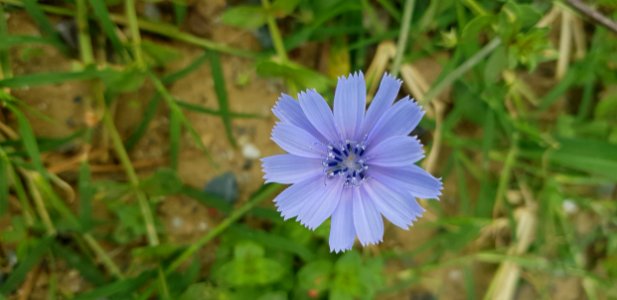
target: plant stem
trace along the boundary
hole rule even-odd
[[[415,0],[406,0],[404,8],[402,23],[402,27],[400,31],[398,40],[397,44],[397,48],[393,64],[391,70],[392,75],[396,77],[398,75],[406,47],[409,34],[409,30],[412,16],[413,12],[413,8],[415,5]]]
[[[91,65],[94,61],[92,46],[88,25],[88,20],[87,7],[86,0],[76,0],[77,16],[78,37],[80,53],[81,58],[83,62],[86,66]]]
[[[514,133],[512,140],[512,144],[508,153],[505,159],[503,170],[500,177],[498,185],[495,199],[493,209],[493,216],[495,217],[501,208],[503,204],[503,199],[506,193],[510,179],[512,174],[512,170],[516,161],[518,155],[519,149],[518,147],[519,135],[518,133]]]
[[[141,69],[145,69],[145,64],[141,47],[141,39],[137,16],[135,9],[135,0],[125,0],[125,12],[131,37],[131,41],[133,49],[133,53],[134,57],[137,67]]]
[[[422,105],[428,103],[446,88],[472,68],[486,57],[501,44],[501,38],[495,38],[492,40],[479,51],[458,67],[446,76],[429,90],[421,101]]]
[[[103,122],[106,130],[109,132],[113,147],[124,169],[130,183],[135,192],[146,227],[147,236],[149,245],[154,246],[159,244],[159,242],[155,226],[152,212],[146,196],[143,191],[140,190],[139,185],[140,185],[139,180],[124,146],[121,138],[112,120],[108,110],[105,110],[103,114]]]
[[[0,49],[0,79],[3,79],[12,77],[11,64],[10,65],[9,53],[8,49]],[[4,39],[8,34],[7,25],[5,15],[4,6],[0,4],[0,39]]]
[[[267,22],[270,34],[273,41],[274,46],[276,53],[280,60],[284,62],[288,60],[287,54],[283,42],[282,37],[279,30],[274,17],[271,11],[271,5],[269,0],[262,0],[262,5],[265,10],[267,15]]]
[[[42,197],[35,182],[38,175],[34,173],[31,173],[27,175],[30,180],[28,186],[34,202],[35,208],[44,225],[49,236],[56,236],[56,230],[52,222]]]
[[[99,258],[105,267],[116,277],[120,279],[124,278],[122,273],[113,261],[108,255],[107,253],[98,243],[92,236],[89,232],[82,235],[82,236],[86,242]]]
[[[470,9],[477,15],[483,16],[484,15],[488,15],[488,12],[478,3],[474,0],[464,0],[463,3],[465,5]]]

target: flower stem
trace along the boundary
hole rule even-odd
[[[396,77],[398,75],[407,43],[408,38],[409,34],[409,30],[413,12],[413,8],[415,5],[415,0],[406,0],[404,8],[402,23],[402,27],[400,31],[398,40],[397,44],[397,48],[393,64],[391,70],[392,75]]]
[[[141,38],[138,23],[138,21],[135,9],[135,4],[134,0],[125,0],[125,12],[131,37],[134,58],[138,68],[145,69],[145,64],[141,47]]]

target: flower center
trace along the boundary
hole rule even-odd
[[[363,155],[365,151],[365,144],[347,141],[338,145],[329,145],[327,157],[323,160],[324,171],[329,179],[335,176],[340,176],[345,178],[345,184],[356,186],[360,184],[366,177],[366,173],[368,166],[363,158]]]

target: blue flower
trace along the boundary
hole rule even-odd
[[[314,90],[299,93],[297,101],[284,93],[272,110],[279,120],[272,132],[272,140],[289,153],[262,158],[265,182],[292,184],[273,200],[285,220],[294,217],[312,231],[331,216],[331,228],[329,242],[331,251],[337,252],[351,249],[357,236],[362,245],[376,244],[382,241],[384,230],[382,216],[400,228],[407,229],[424,211],[415,198],[439,198],[442,186],[441,181],[414,164],[425,156],[419,139],[408,136],[421,120],[424,112],[418,104],[406,97],[394,103],[401,85],[400,81],[389,75],[385,75],[371,104],[366,111],[366,88],[363,73],[358,73],[339,78],[334,98],[333,112],[323,97]]]

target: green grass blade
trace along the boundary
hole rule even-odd
[[[178,100],[177,102],[178,106],[191,111],[206,114],[217,116],[221,116],[223,115],[221,111],[208,108],[202,106],[197,104],[182,101]],[[234,119],[264,119],[267,117],[257,114],[247,113],[243,113],[229,112],[229,116]]]
[[[8,30],[7,25],[7,20],[4,8],[4,5],[0,5],[0,79],[11,77],[12,75],[11,65],[9,53],[7,48],[1,46],[3,42],[9,38]]]
[[[0,87],[19,88],[29,87],[62,83],[68,81],[91,80],[96,78],[107,77],[114,73],[113,71],[105,69],[101,70],[91,69],[87,69],[82,71],[56,72],[42,73],[38,73],[18,76],[11,78],[0,80]]]
[[[170,114],[169,121],[170,155],[170,162],[172,170],[177,170],[178,166],[180,149],[180,142],[182,125],[181,122],[181,112],[178,110],[170,110],[169,113]]]
[[[82,294],[77,295],[74,299],[79,300],[101,299],[105,298],[116,299],[127,299],[130,294],[134,293],[138,293],[138,289],[150,279],[156,276],[156,271],[146,271],[135,277],[114,281],[109,284],[101,286]]]
[[[0,294],[8,295],[16,289],[25,279],[30,270],[38,264],[47,252],[53,240],[50,238],[44,238],[37,241],[24,253],[23,257],[19,257],[20,264],[12,271],[7,279],[0,286]]]
[[[127,151],[132,150],[146,132],[150,123],[156,115],[161,99],[160,95],[157,94],[149,101],[143,114],[143,117],[136,129],[132,133],[126,141],[125,144]]]
[[[4,151],[0,151],[0,216],[3,216],[7,212],[9,197],[9,166],[10,162]]]
[[[73,250],[58,243],[52,243],[51,247],[54,255],[65,260],[68,265],[78,271],[82,277],[94,285],[102,285],[107,281],[104,274],[100,271],[98,267],[88,258],[82,255],[78,252]]]
[[[67,53],[67,47],[63,42],[59,34],[55,29],[55,28],[49,20],[40,6],[37,0],[24,0],[23,3],[25,8],[28,13],[32,18],[37,25],[39,29],[44,35],[52,40],[55,46],[63,52]]]
[[[225,84],[225,79],[221,65],[220,61],[219,54],[214,52],[210,52],[209,54],[211,71],[215,90],[217,97],[219,108],[224,126],[226,135],[229,142],[233,147],[237,147],[237,143],[233,135],[232,120],[229,112],[229,104],[228,97]]]
[[[116,33],[116,25],[112,21],[108,10],[106,6],[105,1],[101,0],[90,0],[89,2],[93,9],[94,14],[96,18],[100,23],[102,29],[107,37],[110,41],[113,47],[116,52],[122,55],[125,53],[125,49],[121,41]]]
[[[37,36],[19,35],[5,35],[3,36],[0,32],[0,51],[6,51],[12,47],[21,45],[40,44],[53,44],[53,42],[46,38]]]
[[[95,188],[92,183],[90,168],[87,160],[83,160],[80,165],[78,179],[79,203],[79,218],[85,230],[89,229],[93,225],[92,218],[92,200],[94,196],[95,192]]]

